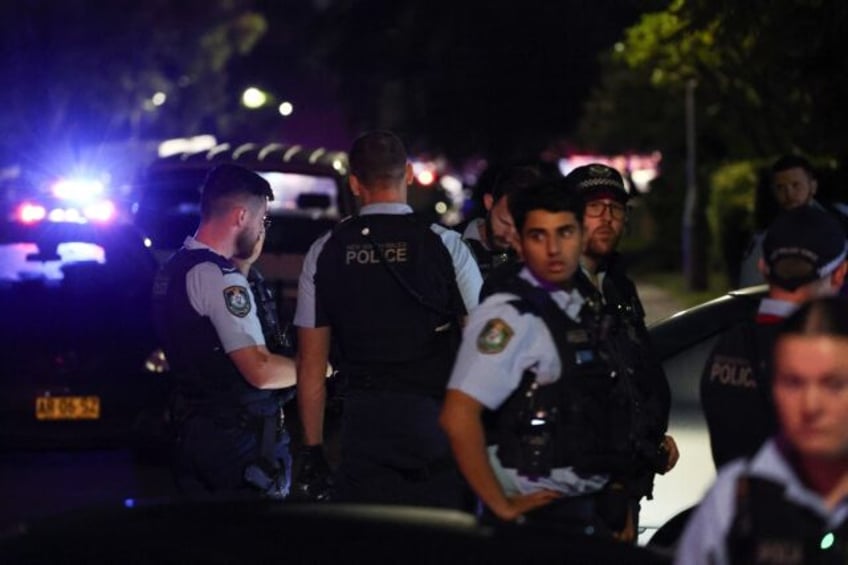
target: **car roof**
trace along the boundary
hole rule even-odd
[[[651,326],[650,331],[655,350],[660,359],[667,359],[691,345],[723,332],[729,328],[743,321],[752,319],[760,301],[767,294],[767,285],[760,285],[731,292],[702,304],[677,313]]]
[[[220,163],[236,163],[255,170],[295,172],[297,173],[341,177],[347,174],[348,164],[346,152],[330,150],[322,147],[310,147],[297,144],[271,143],[264,144],[256,143],[245,143],[239,144],[221,143],[210,149],[192,152],[185,152],[158,158],[151,163],[149,171],[186,168],[209,168]]]

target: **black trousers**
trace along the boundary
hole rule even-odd
[[[424,395],[391,391],[350,388],[346,394],[342,419],[341,460],[335,481],[334,501],[412,505],[450,508],[469,511],[473,508],[467,486],[456,468],[447,438],[437,424],[442,401]]]

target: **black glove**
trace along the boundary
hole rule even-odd
[[[293,479],[289,498],[293,500],[312,501],[326,501],[330,499],[332,485],[331,472],[323,453],[323,445],[316,445],[312,446],[304,446],[298,451],[294,462]]]

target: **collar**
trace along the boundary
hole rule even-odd
[[[772,438],[766,442],[749,463],[748,474],[753,477],[761,478],[776,482],[786,487],[785,494],[786,499],[809,508],[827,520],[830,526],[841,524],[848,516],[848,499],[844,499],[831,510],[827,508],[823,499],[819,494],[811,490],[801,481],[791,463],[789,451],[778,438]]]
[[[586,280],[601,294],[601,298],[603,299],[603,294],[602,290],[603,286],[603,282],[607,274],[604,268],[599,269],[597,273],[593,274],[589,269],[581,257],[579,264],[580,265],[580,269],[585,276]]]
[[[585,300],[576,287],[568,291],[539,279],[524,265],[518,276],[534,286],[541,288],[548,291],[550,297],[566,314],[570,318],[574,321],[579,321],[580,317],[580,312],[584,304]]]
[[[484,223],[485,220],[482,218],[477,218],[471,220],[467,225],[465,229],[462,234],[462,238],[466,240],[475,240],[480,242],[488,249],[485,244],[480,235],[480,225]]]
[[[231,259],[219,251],[199,241],[193,236],[187,236],[183,243],[183,247],[188,250],[199,250],[201,249],[208,250],[228,260]]]
[[[363,206],[359,211],[359,215],[381,214],[400,215],[413,213],[413,209],[408,204],[399,202],[381,202]]]
[[[761,300],[757,313],[756,320],[757,323],[766,325],[779,323],[793,313],[799,306],[799,304],[787,301],[770,298],[765,298]]]

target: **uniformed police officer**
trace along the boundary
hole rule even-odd
[[[178,431],[175,468],[180,485],[190,494],[211,494],[256,493],[276,497],[285,496],[287,441],[282,428],[279,390],[295,385],[294,360],[268,352],[258,317],[256,305],[245,276],[262,246],[267,201],[273,197],[269,183],[253,172],[235,165],[220,165],[210,172],[204,184],[201,199],[201,221],[195,236],[187,238],[182,248],[170,258],[157,275],[154,288],[154,312],[157,329],[176,380],[174,415]]]
[[[842,297],[826,297],[806,302],[782,324],[774,346],[772,394],[780,427],[779,435],[768,440],[751,459],[740,459],[722,468],[715,482],[688,523],[677,552],[676,562],[682,565],[713,564],[807,564],[848,562],[848,304]]]
[[[462,238],[471,248],[484,280],[492,270],[502,265],[514,263],[517,257],[516,251],[517,241],[514,224],[508,206],[509,194],[529,186],[541,179],[541,173],[533,166],[517,165],[507,168],[499,173],[491,186],[483,193],[482,200],[486,213],[485,217],[471,219],[462,231]]]
[[[627,221],[629,193],[624,184],[621,174],[613,168],[597,162],[576,168],[567,175],[564,183],[583,197],[585,205],[583,224],[585,235],[584,249],[580,262],[581,268],[576,278],[577,284],[593,309],[602,315],[608,330],[606,345],[613,349],[610,357],[618,364],[619,370],[631,373],[644,395],[639,418],[646,450],[656,450],[656,460],[654,466],[635,467],[627,483],[633,502],[633,519],[638,520],[639,499],[652,496],[654,471],[664,472],[674,466],[678,457],[677,447],[672,437],[666,435],[670,410],[670,390],[664,371],[654,351],[645,322],[645,313],[634,283],[627,275],[622,257],[617,251]],[[667,465],[661,462],[662,457],[667,459]]]
[[[768,394],[770,370],[768,360],[779,324],[801,304],[812,298],[837,293],[844,280],[846,249],[845,235],[840,224],[831,214],[810,206],[801,206],[782,213],[770,226],[763,241],[763,256],[760,266],[769,285],[768,296],[761,301],[755,319],[748,320],[730,329],[721,337],[708,358],[701,377],[700,389],[701,403],[709,430],[713,459],[717,468],[738,457],[751,456],[777,428]]]
[[[453,452],[466,479],[492,514],[504,520],[525,518],[579,525],[579,531],[631,540],[635,532],[627,531],[629,499],[624,482],[641,455],[634,441],[632,415],[640,398],[631,375],[619,372],[602,345],[604,330],[574,283],[583,244],[583,200],[559,181],[547,181],[515,194],[510,200],[510,209],[517,228],[525,265],[518,274],[504,282],[499,292],[489,296],[470,316],[449,385],[441,422],[451,441]],[[488,454],[482,420],[484,408],[498,411],[498,431]]]
[[[324,376],[332,339],[338,358],[336,366],[348,381],[342,417],[341,456],[334,496],[336,500],[460,507],[466,498],[445,437],[436,424],[444,390],[459,340],[461,319],[476,304],[482,279],[472,256],[458,233],[418,220],[406,202],[406,190],[413,177],[402,142],[391,132],[373,131],[356,138],[349,153],[350,188],[363,204],[359,215],[344,220],[337,228],[317,240],[307,254],[300,279],[295,323],[298,327],[298,403],[304,434],[304,451],[299,458],[306,470],[327,470],[322,451],[325,392]],[[319,471],[303,478],[306,495],[317,481],[316,494],[321,493]]]

